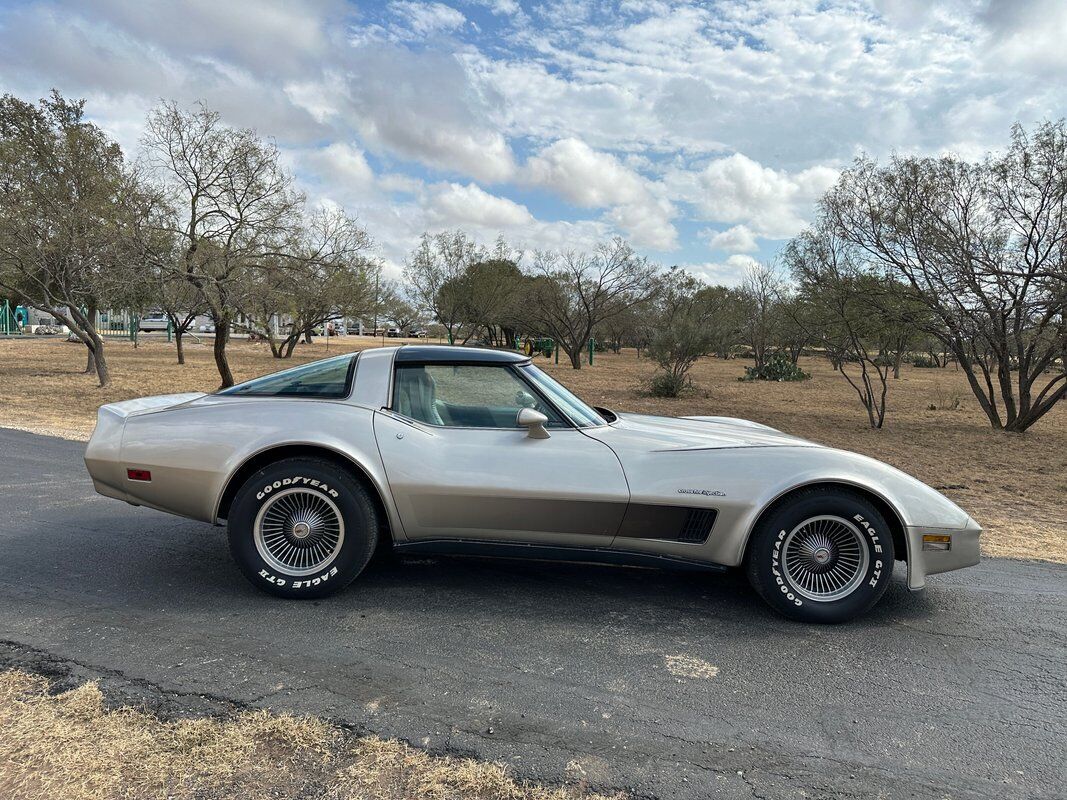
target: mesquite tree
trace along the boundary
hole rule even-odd
[[[237,303],[248,319],[252,330],[267,339],[275,358],[289,358],[301,338],[332,320],[366,307],[373,292],[373,283],[380,266],[366,255],[372,241],[365,230],[341,210],[324,208],[313,213],[299,223],[292,238],[279,252],[268,254],[253,264],[239,293]]]
[[[0,98],[0,287],[26,304],[50,313],[71,329],[88,348],[88,371],[95,370],[101,387],[111,381],[102,338],[96,328],[96,309],[123,288],[123,277],[138,253],[134,231],[145,195],[135,175],[126,165],[120,148],[97,127],[83,119],[83,101],[71,102],[57,92],[35,105],[9,95]]]
[[[820,204],[820,221],[851,246],[869,267],[902,281],[930,314],[922,330],[939,340],[958,363],[993,428],[1024,433],[1067,394],[1067,126],[1062,122],[1041,124],[1030,133],[1015,125],[1007,152],[972,164],[951,156],[937,158],[895,157],[885,167],[863,158],[846,171]]]
[[[656,393],[661,396],[677,396],[689,383],[689,371],[698,359],[715,352],[723,340],[737,340],[739,319],[734,310],[737,304],[732,292],[724,287],[707,285],[679,268],[674,268],[661,278],[654,313],[649,316],[654,329],[648,344],[648,353],[662,371],[653,379]]]
[[[593,253],[569,252],[538,252],[535,262],[535,275],[527,295],[531,304],[528,310],[532,323],[549,332],[567,354],[574,369],[580,369],[582,356],[595,328],[633,305],[645,302],[656,294],[658,287],[654,277],[656,268],[619,237],[609,243],[601,244]]]
[[[418,245],[412,252],[404,266],[404,279],[414,299],[446,328],[450,344],[454,341],[456,332],[462,322],[467,301],[460,281],[471,265],[484,259],[486,255],[485,248],[479,245],[460,230],[432,234],[423,234]]]
[[[304,199],[293,190],[290,176],[280,167],[278,148],[249,129],[235,129],[223,124],[218,114],[200,105],[187,112],[173,103],[163,103],[149,114],[142,143],[145,151],[145,164],[163,190],[171,212],[166,218],[166,229],[180,240],[181,257],[173,270],[196,289],[208,309],[215,327],[213,352],[223,388],[235,383],[226,352],[231,325],[242,287],[248,283],[249,272],[279,252],[292,237]]]
[[[879,309],[877,299],[883,292],[882,280],[864,269],[852,259],[850,246],[825,228],[813,228],[794,238],[786,248],[784,259],[797,285],[796,301],[788,307],[792,322],[835,358],[838,371],[855,391],[867,414],[870,427],[878,430],[884,425],[891,360],[884,355],[895,330],[894,322]]]

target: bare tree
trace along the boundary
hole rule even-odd
[[[146,197],[134,173],[126,165],[120,148],[96,126],[83,120],[84,101],[70,102],[56,92],[36,106],[7,94],[0,101],[0,287],[27,305],[43,310],[69,327],[87,347],[87,371],[95,370],[101,387],[111,382],[103,341],[96,327],[96,312],[102,301],[123,286],[118,276],[136,257],[134,229]]]
[[[713,352],[722,337],[737,333],[732,325],[728,309],[732,301],[729,290],[720,286],[707,286],[698,279],[678,268],[674,268],[661,279],[653,321],[655,328],[648,345],[648,353],[661,369],[652,380],[653,393],[659,396],[676,397],[689,383],[689,372],[698,359]]]
[[[251,322],[252,330],[267,339],[275,358],[290,358],[301,337],[337,318],[367,306],[373,291],[373,283],[380,266],[365,255],[372,242],[367,232],[341,210],[324,208],[318,210],[299,223],[291,239],[280,251],[263,257],[246,276],[246,283],[239,295],[238,304]],[[278,339],[278,329],[285,329],[285,335]]]
[[[784,257],[798,286],[798,302],[790,307],[794,324],[805,329],[812,339],[837,355],[839,371],[855,391],[866,411],[871,429],[880,429],[884,425],[891,362],[884,357],[886,338],[891,335],[892,327],[881,313],[876,298],[885,291],[879,278],[865,271],[852,260],[849,246],[824,227],[803,232],[787,245]],[[852,373],[853,365],[859,368],[859,375]]]
[[[164,189],[171,212],[166,221],[167,229],[179,238],[182,256],[176,271],[198,291],[208,309],[216,330],[213,351],[223,388],[234,384],[226,350],[240,286],[247,281],[248,271],[262,265],[265,260],[285,249],[304,199],[293,190],[290,177],[281,169],[276,146],[259,138],[255,131],[224,126],[218,114],[200,105],[187,112],[173,103],[163,103],[149,114],[143,141],[147,166]]]
[[[811,324],[804,321],[809,308],[809,304],[797,295],[783,293],[779,301],[777,323],[774,330],[775,346],[779,351],[788,354],[791,363],[796,366],[806,347],[814,341]]]
[[[755,360],[755,370],[760,373],[766,364],[768,354],[772,351],[778,334],[777,327],[780,318],[777,307],[783,286],[781,278],[769,265],[761,264],[748,270],[743,280],[740,292],[743,320],[741,331],[741,341],[749,347]]]
[[[863,158],[847,171],[821,203],[821,216],[836,234],[862,251],[872,266],[902,280],[930,313],[924,331],[940,340],[961,366],[979,403],[994,428],[1024,433],[1067,394],[1067,322],[1067,129],[1063,121],[1039,125],[1031,134],[1015,125],[1008,152],[973,165],[954,158],[893,158],[885,168]]]
[[[639,256],[619,237],[609,243],[600,245],[593,253],[563,252],[538,252],[535,263],[535,277],[532,283],[529,297],[532,304],[529,312],[533,321],[551,334],[568,355],[573,369],[580,369],[582,355],[595,327],[636,304],[646,301],[656,293],[655,268],[647,259]]]
[[[594,332],[596,338],[603,340],[614,353],[618,354],[624,346],[635,347],[639,351],[647,346],[650,335],[649,329],[654,323],[654,311],[649,303],[633,304],[620,313],[604,321]]]
[[[380,282],[378,290],[379,305],[378,310],[378,316],[393,325],[403,333],[410,330],[420,322],[421,313],[417,305],[410,300],[403,285],[398,281],[391,279],[385,279]]]
[[[462,315],[465,305],[465,299],[460,281],[470,265],[485,259],[485,249],[476,243],[460,230],[431,235],[423,234],[418,245],[407,260],[404,269],[404,278],[414,299],[446,328],[450,344],[454,342],[456,331],[463,320]]]

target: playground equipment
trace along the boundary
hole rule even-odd
[[[22,335],[25,333],[24,329],[28,320],[27,310],[23,307],[19,306],[12,308],[10,301],[6,300],[0,306],[0,335]]]

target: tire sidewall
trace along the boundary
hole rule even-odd
[[[755,534],[749,567],[750,577],[757,590],[773,608],[792,618],[810,622],[835,623],[848,621],[868,611],[883,595],[892,577],[894,558],[892,533],[883,516],[863,498],[842,492],[812,493],[776,511]],[[838,600],[823,602],[812,600],[797,592],[782,568],[782,547],[788,534],[805,520],[822,515],[837,516],[854,524],[864,538],[869,552],[868,565],[863,579],[849,595]]]
[[[325,596],[341,589],[359,575],[371,558],[378,538],[378,522],[373,503],[363,485],[344,469],[329,463],[302,459],[287,459],[253,473],[237,493],[228,520],[228,535],[231,551],[238,565],[248,580],[259,588],[272,594],[292,598],[309,598]],[[332,561],[313,574],[296,576],[281,572],[262,558],[255,544],[254,528],[257,515],[276,493],[294,487],[319,493],[336,505],[342,516],[344,525],[344,540],[340,551]]]

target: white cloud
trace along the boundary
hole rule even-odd
[[[449,227],[471,225],[487,229],[505,229],[532,223],[535,219],[526,207],[508,199],[490,194],[474,184],[463,185],[451,183],[436,187],[431,191],[428,203],[429,216],[435,225]]]
[[[1040,73],[1054,73],[1058,78],[1067,67],[1067,48],[1063,45],[1067,39],[1067,4],[1060,0],[989,0],[983,18],[990,30],[994,44],[991,54],[994,60]]]
[[[755,234],[745,225],[737,225],[722,231],[705,230],[702,234],[712,249],[732,253],[748,253],[757,251],[759,247]]]
[[[695,205],[703,218],[713,222],[742,223],[750,233],[769,238],[784,238],[794,235],[805,226],[807,216],[812,213],[814,203],[835,181],[839,173],[835,168],[821,166],[813,167],[793,174],[764,166],[742,154],[733,155],[713,160],[698,172],[676,170],[667,180],[679,193]]]
[[[742,283],[746,274],[751,270],[759,266],[759,261],[747,255],[736,254],[728,257],[725,261],[683,264],[683,268],[710,283],[736,287]]]
[[[351,56],[342,91],[347,97],[346,114],[367,144],[445,171],[469,176],[489,182],[505,181],[513,175],[515,168],[512,152],[504,135],[490,124],[492,109],[500,98],[473,85],[462,63],[450,54],[428,51],[415,54],[395,45],[370,44],[359,47]]]
[[[643,181],[636,173],[621,164],[613,155],[595,151],[579,139],[567,138],[554,142],[528,161],[525,170],[525,179],[534,184],[550,188],[574,204],[585,207],[601,207],[638,202],[647,194]]]
[[[413,33],[422,36],[455,30],[463,26],[466,21],[465,16],[454,8],[439,2],[415,2],[411,0],[393,0],[389,5],[389,10],[402,19]]]
[[[529,183],[550,189],[571,203],[583,208],[609,208],[605,218],[622,231],[638,246],[661,250],[671,250],[677,247],[677,232],[671,221],[676,211],[668,199],[658,195],[659,188],[609,153],[595,151],[579,139],[569,138],[556,141],[528,160],[522,172],[523,178]]]
[[[53,87],[88,100],[88,112],[132,152],[146,111],[163,96],[187,105],[202,99],[230,124],[251,126],[277,141],[310,190],[357,210],[392,260],[423,230],[451,218],[485,231],[495,223],[531,246],[574,246],[620,232],[650,251],[677,250],[677,260],[699,262],[707,246],[726,259],[701,268],[734,271],[743,253],[768,255],[774,241],[793,234],[811,217],[814,202],[855,154],[957,152],[970,158],[1006,144],[1009,125],[1061,117],[1067,104],[1067,84],[1058,78],[1067,66],[1067,3],[1057,0],[776,0],[769,2],[673,0],[551,0],[522,9],[517,0],[447,0],[356,3],[349,0],[141,0],[32,0],[0,7],[0,89],[34,99]],[[545,206],[517,202],[532,185],[552,195]],[[531,156],[518,166],[515,151]]]
[[[303,165],[314,171],[320,179],[329,184],[342,186],[349,191],[364,191],[374,186],[375,177],[363,151],[357,147],[343,142],[335,142],[325,147],[306,154],[301,161]]]
[[[469,1],[487,8],[493,15],[514,16],[523,14],[521,6],[518,0],[469,0]]]

